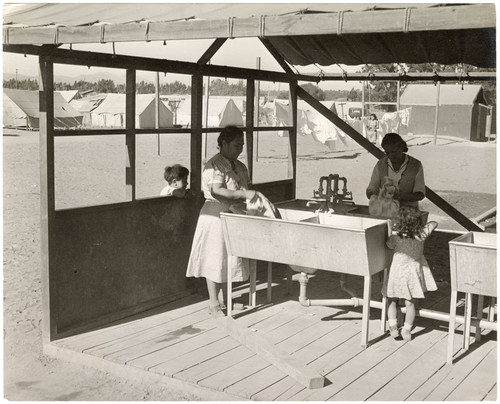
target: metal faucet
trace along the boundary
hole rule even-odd
[[[313,190],[313,196],[314,200],[307,203],[307,206],[311,206],[312,203],[324,202],[324,206],[319,209],[327,212],[331,209],[334,211],[342,210],[342,207],[347,204],[354,204],[352,194],[353,193],[347,190],[347,180],[345,177],[341,177],[337,174],[328,174],[330,175],[320,177],[318,190]],[[343,184],[341,192],[339,186],[341,180]]]

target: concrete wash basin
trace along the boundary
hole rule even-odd
[[[250,305],[256,306],[256,260],[268,262],[268,301],[270,301],[272,282],[272,263],[286,264],[303,272],[303,268],[313,268],[313,271],[321,270],[361,276],[364,277],[363,299],[356,298],[344,299],[329,299],[327,305],[363,305],[361,340],[361,345],[367,347],[369,322],[371,283],[372,276],[384,270],[387,266],[385,242],[387,238],[387,221],[383,220],[343,215],[317,213],[308,211],[304,213],[290,212],[286,209],[278,208],[285,219],[280,219],[234,214],[222,212],[221,217],[223,232],[228,255],[250,259]],[[311,300],[306,297],[308,274],[301,274],[299,302],[305,306],[324,304],[322,299]],[[229,265],[228,270],[228,316],[231,316],[231,297],[232,293],[231,270]],[[385,328],[385,312],[381,317],[381,325]],[[381,306],[385,307],[385,300]]]

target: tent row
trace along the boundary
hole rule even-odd
[[[377,112],[381,132],[397,132],[402,134],[429,135],[435,132],[435,117],[438,112],[437,134],[448,136],[483,142],[487,136],[487,118],[492,119],[493,113],[486,104],[481,85],[441,85],[439,91],[439,106],[437,111],[437,86],[422,84],[409,84],[400,98],[400,110],[391,113]],[[125,94],[98,94],[78,99],[76,91],[54,92],[55,114],[55,124],[57,128],[125,128]],[[37,130],[39,126],[38,91],[3,89],[3,127],[27,128]],[[333,150],[352,144],[350,137],[303,101],[298,100],[298,132],[303,135],[310,135]],[[203,102],[203,122],[205,127],[223,127],[229,125],[243,126],[245,122],[246,101],[245,97],[210,96],[208,102]],[[191,124],[191,96],[181,95],[160,96],[159,108],[159,128],[167,128],[176,125],[188,128]],[[258,102],[259,126],[288,126],[292,124],[288,100],[277,99],[271,102],[262,97]],[[367,117],[362,117],[362,102],[322,101],[325,106],[343,118],[360,133],[365,134]],[[136,128],[155,129],[156,103],[154,94],[136,94]]]

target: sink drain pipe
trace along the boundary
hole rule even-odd
[[[308,299],[306,296],[306,289],[308,278],[307,274],[302,273],[299,281],[300,285],[299,300],[300,304],[305,307],[312,306],[348,306],[357,307],[363,305],[363,299],[357,297],[353,297],[348,299]],[[449,313],[426,309],[417,309],[416,314],[417,316],[434,320],[449,322],[450,318],[450,314]],[[471,321],[472,326],[490,330],[497,331],[497,323],[483,319],[472,318]],[[382,310],[384,309],[382,302],[374,300],[370,300],[370,307]],[[460,324],[464,324],[464,316],[456,315],[455,318],[456,323]],[[406,307],[401,308],[402,313],[406,313]]]

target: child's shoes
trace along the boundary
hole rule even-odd
[[[412,339],[411,330],[403,327],[401,331],[401,337],[406,341],[410,341]]]
[[[389,330],[391,337],[395,339],[399,337],[399,331],[397,327],[398,326],[389,326]]]

